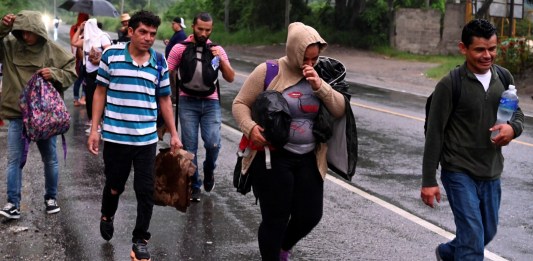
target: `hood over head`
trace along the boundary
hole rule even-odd
[[[278,76],[273,79],[270,85],[271,89],[280,91],[289,86],[293,86],[303,78],[302,67],[306,50],[309,45],[315,44],[319,44],[320,53],[327,47],[327,43],[319,34],[315,29],[300,22],[294,22],[289,25],[286,46],[286,56],[278,59],[279,69]]]
[[[290,65],[299,68],[302,66],[305,52],[308,46],[312,44],[319,43],[320,53],[327,47],[327,43],[319,34],[315,29],[300,22],[294,22],[289,25],[288,29],[288,33],[286,45],[286,53]]]
[[[40,42],[43,44],[48,40],[48,35],[45,24],[42,19],[42,13],[35,11],[24,10],[16,14],[15,21],[12,28],[12,34],[20,41],[24,42],[22,38],[22,31],[26,31],[33,32],[41,38]]]

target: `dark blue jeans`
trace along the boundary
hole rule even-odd
[[[82,63],[82,61],[79,61],[80,65],[79,66],[80,69],[79,70],[78,78],[76,80],[74,84],[73,89],[74,100],[78,100],[80,98],[80,94],[79,90],[83,85],[83,84],[85,77],[85,68]],[[84,92],[83,88],[82,87],[82,92]]]
[[[136,224],[132,234],[133,234],[132,242],[137,242],[137,240],[149,240],[151,236],[148,231],[152,214],[154,202],[153,200],[154,186],[153,170],[155,162],[156,150],[157,143],[141,146],[126,145],[109,142],[105,142],[103,154],[106,180],[103,192],[101,214],[106,217],[113,217],[117,209],[120,195],[124,190],[132,165],[134,170],[134,180],[133,185],[137,200],[137,213]],[[111,190],[117,191],[119,194],[113,195]]]
[[[465,173],[457,172],[452,172],[443,170],[441,176],[442,183],[446,191],[449,203],[453,213],[456,226],[456,237],[452,241],[439,245],[439,252],[443,260],[478,260],[482,261],[484,257],[484,248],[494,237],[497,231],[498,219],[498,215],[501,199],[501,183],[500,179],[487,181],[475,180]]]

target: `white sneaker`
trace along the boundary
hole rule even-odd
[[[60,210],[60,208],[57,203],[56,199],[51,198],[46,200],[45,201],[46,212],[49,214],[51,214],[58,213]]]
[[[91,127],[90,127],[86,129],[85,132],[88,136],[89,135],[91,131]],[[99,124],[97,132],[100,133],[101,133],[102,129],[101,131],[101,128]]]
[[[9,219],[19,219],[20,217],[20,210],[15,207],[15,205],[9,202],[4,206],[4,208],[0,210],[0,214],[4,216]]]

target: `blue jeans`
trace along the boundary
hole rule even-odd
[[[79,70],[78,77],[75,82],[73,86],[73,90],[74,100],[78,100],[80,98],[79,91],[80,87],[84,86],[83,85],[83,83],[85,76],[85,66],[83,66],[82,61],[79,61]],[[82,92],[84,92],[83,88],[82,88]]]
[[[85,78],[80,77],[78,77],[73,86],[74,100],[79,100],[80,96],[80,86],[81,88],[83,83],[84,79]],[[82,92],[84,92],[83,90],[82,88]]]
[[[20,207],[22,180],[22,170],[20,166],[24,148],[24,142],[22,138],[23,124],[22,119],[10,119],[9,121],[7,147],[8,147],[7,179],[7,201],[13,204],[18,208]],[[44,164],[45,186],[45,193],[44,198],[48,199],[52,198],[56,199],[58,183],[58,170],[59,172],[58,161],[56,151],[56,135],[47,140],[43,140],[36,142],[41,155],[42,160]]]
[[[452,241],[439,245],[439,252],[443,260],[478,260],[482,261],[484,257],[484,248],[494,237],[497,231],[498,219],[498,215],[501,199],[501,183],[500,179],[488,181],[482,181],[473,179],[465,173],[457,172],[452,172],[443,170],[441,176],[442,183],[446,191],[449,203],[453,213],[456,226],[456,236]]]
[[[204,178],[206,176],[213,175],[221,145],[220,139],[221,123],[221,115],[220,102],[217,100],[204,99],[193,97],[179,96],[179,117],[181,128],[181,139],[185,150],[189,151],[195,155],[193,162],[197,165],[198,133],[199,127],[201,132],[201,137],[204,143],[204,147],[206,151],[206,155],[203,164]],[[198,189],[202,186],[202,181],[199,176],[197,169],[192,178],[192,187]]]

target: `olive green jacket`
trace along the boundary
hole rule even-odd
[[[22,11],[17,14],[12,27],[7,27],[0,22],[0,63],[3,63],[3,82],[2,99],[0,103],[0,116],[4,118],[22,118],[19,105],[20,101],[20,95],[27,82],[37,70],[44,68],[50,68],[53,80],[52,81],[53,86],[61,93],[69,87],[75,80],[77,76],[75,69],[75,58],[72,54],[49,38],[46,29],[39,12],[31,11]],[[37,44],[30,46],[25,43],[22,38],[22,30],[33,32],[39,36],[39,40]]]
[[[452,80],[449,74],[442,79],[437,85],[434,92],[428,117],[428,123],[423,160],[423,172],[422,187],[437,186],[436,169],[439,163],[443,169],[450,171],[463,172],[478,180],[491,180],[498,179],[502,174],[504,160],[500,147],[493,144],[490,138],[491,133],[489,130],[495,123],[500,98],[505,89],[494,67],[491,68],[492,76],[487,92],[474,74],[468,70],[465,63],[460,67],[461,83],[461,95],[454,112],[452,114]],[[515,138],[519,136],[523,130],[524,115],[519,107],[510,122],[515,134]],[[511,84],[515,80],[511,78]]]

